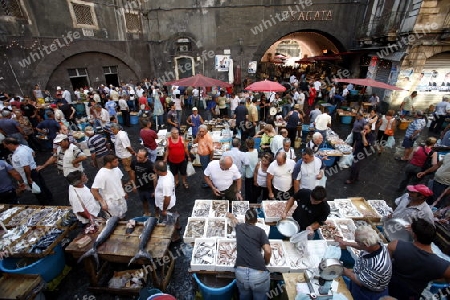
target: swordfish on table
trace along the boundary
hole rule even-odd
[[[151,255],[146,249],[147,244],[150,239],[150,237],[157,223],[157,219],[153,217],[149,217],[145,222],[143,231],[139,237],[140,241],[139,245],[139,249],[137,253],[135,255],[130,261],[128,265],[135,262],[137,260],[141,258],[146,258],[150,260],[153,259]]]
[[[114,216],[107,220],[105,227],[99,235],[93,245],[92,248],[85,253],[79,258],[77,262],[79,263],[85,258],[91,256],[93,256],[96,263],[97,268],[98,270],[99,262],[97,248],[107,240],[111,235],[114,231],[119,221],[119,217]]]

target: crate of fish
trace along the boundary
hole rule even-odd
[[[9,253],[11,252],[10,249],[15,243],[17,241],[21,239],[30,229],[28,226],[24,225],[20,225],[13,228],[9,229],[5,232],[3,234],[1,237],[0,242],[0,252],[6,251]]]
[[[41,219],[37,225],[38,226],[59,227],[61,227],[62,221],[63,218],[66,217],[69,212],[70,212],[70,208],[56,208],[51,212],[49,213]]]
[[[289,262],[287,258],[287,254],[282,240],[269,240],[270,245],[272,254],[271,257],[270,262],[267,266],[267,269],[271,272],[279,272],[283,273],[285,272],[289,272],[290,268]]]
[[[34,226],[38,225],[39,222],[46,217],[46,216],[54,211],[54,208],[53,208],[47,207],[49,208],[37,209],[35,210],[33,214],[29,216],[26,224],[28,225],[26,226]]]
[[[366,200],[362,197],[351,197],[349,198],[357,209],[357,210],[363,214],[364,218],[367,218],[376,222],[379,222],[381,217],[379,213],[370,206]]]
[[[11,217],[9,219],[4,225],[9,228],[17,226],[23,224],[27,224],[29,216],[33,214],[35,212],[35,208],[26,208],[22,210],[15,214]]]
[[[0,213],[0,222],[2,222],[5,224],[7,224],[11,218],[12,217],[17,213],[24,209],[22,208],[24,207],[15,206],[8,209],[7,209]]]
[[[372,228],[372,229],[376,231],[380,239],[383,243],[387,244],[388,242],[386,239],[386,238],[382,232],[380,232],[380,231],[375,224],[368,220],[356,220],[354,221],[356,228],[358,228],[362,226],[368,226]]]
[[[211,217],[207,219],[205,231],[205,237],[208,238],[226,238],[227,234],[227,218],[219,218]]]
[[[327,241],[329,245],[330,244],[336,244],[335,239],[335,237],[341,237],[343,236],[341,232],[335,222],[331,219],[325,221],[323,225],[319,228],[319,234],[322,239]]]
[[[215,271],[216,267],[215,262],[216,262],[217,246],[217,242],[215,238],[199,238],[196,239],[192,253],[191,266],[191,271]]]
[[[265,222],[267,223],[280,221],[282,213],[285,211],[287,201],[272,201],[268,200],[270,201],[262,201],[262,208],[264,212],[265,216]],[[297,206],[296,202],[294,204],[289,211],[287,215],[290,218],[297,207]]]
[[[345,241],[354,242],[355,240],[355,234],[356,228],[355,224],[353,220],[348,218],[340,218],[336,219],[333,219],[333,220],[339,229],[342,234],[342,236]]]
[[[304,243],[299,244],[286,241],[283,242],[285,247],[289,263],[290,268],[290,272],[301,272],[307,269],[314,269],[318,268],[320,262],[323,257],[327,247],[327,242],[324,240],[309,240]]]
[[[216,267],[216,271],[229,272],[234,272],[234,268],[237,256],[237,246],[236,239],[233,238],[229,239],[223,239],[219,238],[217,241],[217,248]]]
[[[193,205],[192,217],[209,217],[210,212],[211,208],[212,200],[196,200],[194,206]]]
[[[384,217],[388,216],[393,213],[393,211],[391,207],[383,200],[367,200],[368,204],[382,217]]]
[[[208,218],[198,217],[189,217],[188,220],[184,234],[183,238],[186,243],[191,243],[195,242],[195,239],[200,238],[204,238],[205,236],[206,230],[206,225]]]
[[[229,211],[229,201],[227,200],[212,200],[210,213],[209,216],[210,217],[226,217],[226,215]]]
[[[232,213],[237,217],[241,216],[245,216],[246,211],[250,208],[250,206],[249,201],[233,201],[232,204]]]
[[[18,256],[31,257],[35,255],[29,255],[32,248],[40,239],[46,235],[48,228],[44,227],[40,227],[31,229],[10,247],[10,255],[13,257]]]
[[[356,207],[352,202],[351,199],[335,199],[334,202],[335,202],[341,216],[345,218],[363,218],[364,216]]]

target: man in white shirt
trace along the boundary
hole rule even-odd
[[[103,128],[110,120],[110,115],[108,111],[101,106],[101,104],[95,104],[94,109],[90,112],[91,124],[92,122],[94,127],[101,127]]]
[[[196,86],[192,91],[193,102],[193,106],[196,107],[200,106],[199,105],[199,97],[200,93],[198,88]]]
[[[123,175],[122,171],[118,168],[119,160],[115,155],[106,155],[104,159],[104,167],[99,170],[94,179],[91,189],[91,191],[94,197],[100,204],[102,209],[109,212],[112,216],[116,216],[120,218],[124,218],[127,211],[127,205],[126,200],[127,196],[123,188],[122,179]]]
[[[313,83],[314,85],[315,90],[316,88],[316,90],[318,94],[321,90],[321,85],[322,85],[320,81],[318,80],[320,79],[315,79],[317,80]]]
[[[47,187],[43,177],[41,173],[37,170],[37,166],[34,157],[34,153],[32,149],[25,145],[21,145],[17,139],[10,137],[3,139],[3,144],[9,151],[13,153],[11,159],[12,165],[15,170],[21,175],[23,181],[21,181],[30,187],[34,181],[41,189],[41,193],[34,194],[41,205],[47,205],[54,200],[51,192]]]
[[[66,89],[65,89],[62,95],[62,99],[63,97],[70,105],[72,102],[72,97],[70,92]]]
[[[331,116],[327,114],[328,109],[326,108],[325,108],[323,113],[319,115],[315,118],[314,125],[315,128],[317,132],[321,133],[324,139],[326,140],[327,132],[328,127],[331,127]]]
[[[240,99],[237,94],[232,94],[232,99],[231,97],[230,104],[231,116],[234,116],[235,112],[235,110],[239,104],[240,100]]]
[[[71,205],[73,213],[75,214],[78,220],[84,224],[90,223],[93,224],[94,222],[94,218],[97,217],[100,212],[101,208],[100,204],[95,199],[90,190],[86,187],[85,183],[87,183],[88,178],[83,172],[76,170],[78,171],[71,172],[67,177],[69,184],[69,201]]]
[[[348,86],[344,86],[343,92],[342,93],[342,97],[346,98],[349,93],[349,91]]]
[[[277,152],[276,152],[275,156],[280,152],[285,152],[287,155],[287,159],[295,160],[296,158],[295,152],[294,148],[291,147],[291,142],[290,138],[284,138],[282,142],[282,147],[278,148]]]
[[[287,156],[285,152],[279,152],[276,157],[276,160],[272,162],[267,170],[267,181],[268,195],[269,199],[288,200],[293,194],[292,174],[295,164],[294,160],[287,159]]]
[[[437,104],[434,116],[435,120],[430,124],[430,131],[433,131],[438,134],[441,132],[443,123],[444,123],[447,116],[450,112],[450,106],[449,99],[450,101],[450,96],[446,95],[445,95],[440,103]]]
[[[296,83],[298,83],[298,81],[295,75],[296,74],[292,74],[290,77],[290,84],[293,85]]]
[[[120,130],[120,125],[113,123],[110,125],[112,133],[115,135],[114,147],[115,145],[115,152],[117,157],[121,159],[122,165],[125,171],[129,173],[130,177],[132,176],[131,171],[132,173],[131,165],[132,157],[136,154],[131,145],[127,132]]]
[[[369,99],[369,101],[372,105],[373,109],[376,109],[380,102],[380,100],[378,96],[374,93]]]
[[[138,98],[139,98],[143,96],[144,90],[145,89],[142,89],[140,85],[138,85],[135,92],[136,92],[137,99]]]
[[[294,194],[300,189],[307,189],[312,190],[318,185],[320,185],[319,182],[324,176],[324,166],[321,159],[315,156],[311,148],[305,148],[302,154],[302,158],[301,162],[300,171],[294,181]]]
[[[237,167],[233,162],[233,159],[229,156],[223,156],[219,161],[215,160],[211,161],[208,165],[204,172],[204,179],[206,183],[212,190],[215,196],[220,199],[223,197],[230,201],[239,200],[243,200],[241,193],[241,188],[242,184],[241,175]]]

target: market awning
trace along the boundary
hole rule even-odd
[[[406,51],[397,51],[383,57],[379,57],[384,60],[387,60],[394,61],[398,62],[402,60],[406,54]]]

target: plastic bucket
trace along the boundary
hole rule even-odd
[[[344,124],[351,124],[352,118],[352,116],[341,116],[341,123]]]
[[[123,118],[121,114],[119,114],[118,113],[117,118],[119,124],[125,124],[123,122]]]
[[[139,123],[139,119],[138,115],[130,115],[130,124],[135,125]]]
[[[412,122],[410,121],[401,121],[399,127],[400,130],[406,130],[410,124]]]
[[[194,273],[193,277],[198,285],[201,293],[204,300],[227,300],[232,299],[233,294],[236,283],[236,279],[234,279],[231,283],[224,287],[216,288],[209,287],[202,283],[195,273]]]
[[[46,282],[50,282],[60,274],[63,270],[65,266],[65,260],[64,251],[59,243],[54,249],[54,254],[48,255],[29,265],[23,268],[16,268],[16,264],[21,258],[7,258],[0,261],[0,271],[7,273],[18,274],[39,274]]]
[[[324,159],[323,162],[326,167],[330,167],[335,163],[336,157],[332,156],[333,157],[327,157],[327,160]],[[320,148],[319,151],[324,150],[333,150],[335,149],[329,148]]]
[[[439,283],[433,282],[430,289],[430,292],[434,294],[438,294],[439,290],[444,289],[449,287],[450,285],[446,283]]]

